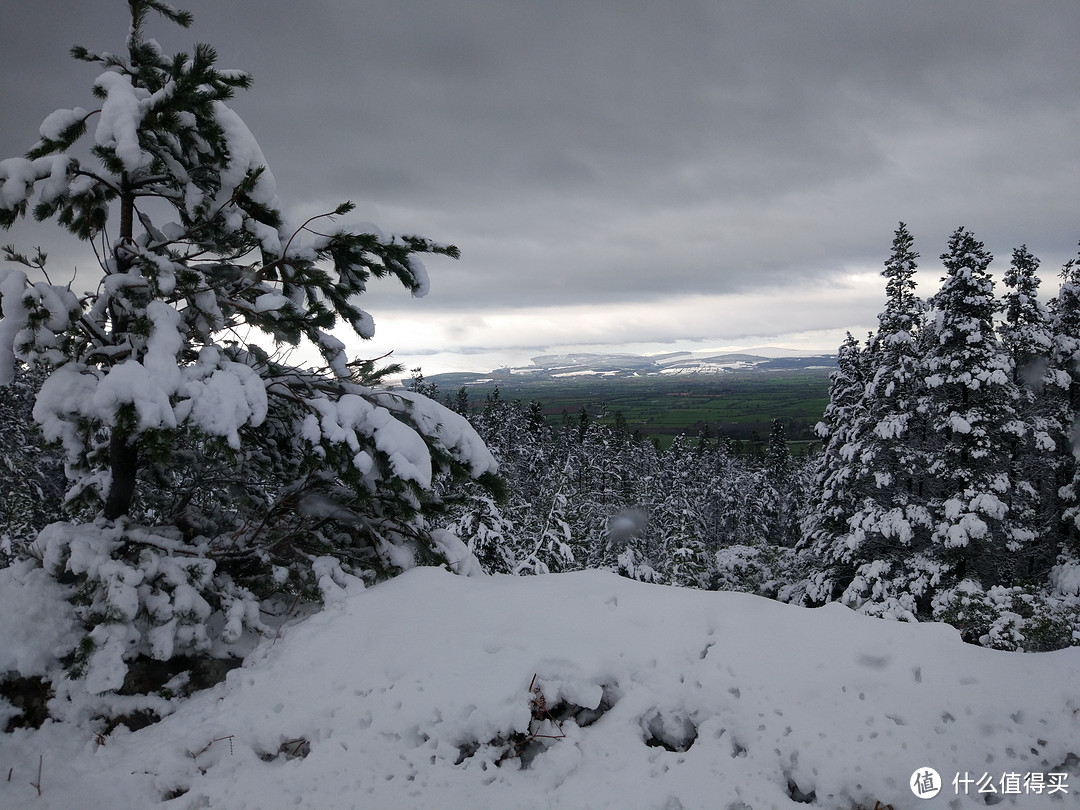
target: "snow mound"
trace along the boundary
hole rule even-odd
[[[13,775],[0,783],[0,807],[334,808],[694,808],[873,807],[984,806],[982,795],[955,796],[953,774],[1068,773],[1073,784],[1055,796],[999,795],[1005,806],[1076,806],[1080,788],[1073,753],[1080,752],[1080,648],[1045,654],[1006,653],[965,645],[947,625],[883,623],[834,604],[810,611],[743,594],[678,589],[633,582],[602,571],[520,578],[465,578],[427,567],[345,597],[261,647],[220,686],[191,698],[162,722],[131,734],[122,727],[95,742],[93,731],[56,724],[0,737],[0,761]],[[935,802],[922,802],[909,787],[915,771],[936,768],[946,784]],[[39,754],[43,759],[40,797],[36,793]]]

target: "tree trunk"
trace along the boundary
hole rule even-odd
[[[111,480],[104,508],[104,518],[114,520],[129,513],[134,494],[138,464],[138,453],[137,436],[114,425],[110,439],[109,458]],[[120,234],[121,244],[130,244],[133,240],[134,196],[129,187],[129,180],[126,172],[122,177],[121,189]],[[128,329],[127,318],[114,312],[113,335],[121,335]],[[130,263],[125,253],[115,257],[118,271],[125,272]],[[123,322],[116,322],[119,316]]]
[[[114,520],[127,514],[130,510],[135,488],[138,465],[138,448],[135,437],[115,428],[110,438],[109,453],[111,480],[104,510],[104,518]]]

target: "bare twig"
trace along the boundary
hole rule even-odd
[[[529,690],[531,695],[530,703],[533,719],[541,722],[534,733],[531,729],[531,720],[530,724],[530,733],[524,742],[542,738],[547,739],[561,739],[567,737],[560,724],[552,715],[547,705],[546,698],[536,681],[537,675],[534,673]],[[559,731],[559,735],[547,735],[538,733],[544,719],[549,720]]]
[[[298,592],[293,601],[286,612],[286,615],[290,615],[297,605],[301,598],[302,594]],[[271,647],[280,639],[282,630],[284,623],[277,628],[273,641],[271,643]]]
[[[232,741],[235,735],[229,735],[213,739],[197,752],[189,752],[189,756],[195,759],[199,756],[204,753],[215,743],[221,741],[228,740],[230,744],[230,756],[233,752],[233,746]]]
[[[41,785],[42,777],[43,755],[39,754],[39,762],[36,781],[29,784],[36,789],[39,798],[42,794]]]

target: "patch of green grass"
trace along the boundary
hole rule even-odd
[[[497,384],[502,400],[539,401],[552,424],[560,424],[565,415],[574,420],[583,409],[595,418],[611,423],[616,412],[621,412],[630,429],[658,439],[665,446],[678,434],[696,436],[706,424],[714,435],[723,435],[740,442],[751,443],[767,440],[773,418],[783,420],[789,441],[797,448],[817,447],[818,441],[812,429],[820,419],[828,402],[828,369],[808,369],[764,371],[739,371],[707,375],[576,377],[543,380],[516,375],[466,386],[472,408],[481,408]],[[453,396],[457,391],[453,379],[436,378],[441,394]]]

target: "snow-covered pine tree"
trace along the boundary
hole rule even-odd
[[[957,625],[966,640],[1001,649],[1035,651],[1056,649],[1080,643],[1080,611],[1078,607],[1080,560],[1075,542],[1075,507],[1070,505],[1075,493],[1075,480],[1056,491],[1056,485],[1068,481],[1076,466],[1073,433],[1080,348],[1080,287],[1071,262],[1065,265],[1058,297],[1051,302],[1049,330],[1046,312],[1036,298],[1038,280],[1035,274],[1038,261],[1024,247],[1014,250],[1012,264],[1006,276],[1005,319],[999,331],[1016,367],[1014,377],[1018,392],[1017,410],[1027,429],[1014,440],[1008,462],[1012,486],[1010,512],[1021,529],[1013,534],[1020,541],[1014,581],[986,588],[968,579],[935,599],[935,617]]]
[[[1012,357],[1015,383],[1022,387],[1023,399],[1032,400],[1036,392],[1041,391],[1046,381],[1044,374],[1047,368],[1052,341],[1049,312],[1038,296],[1040,280],[1037,274],[1040,262],[1025,245],[1013,250],[1012,258],[1003,280],[1008,289],[1003,298],[1003,322],[999,328],[1002,344]]]
[[[755,545],[772,542],[767,493],[769,488],[765,472],[757,460],[748,456],[733,456],[721,471],[722,475],[710,482],[709,491],[713,495],[708,514],[722,513],[717,532],[713,532],[715,546],[722,547],[729,545]],[[710,526],[717,521],[713,518],[708,521]]]
[[[733,454],[729,443],[723,439],[712,441],[707,427],[700,433],[694,450],[702,473],[701,520],[713,547],[749,543],[758,536],[754,529],[759,529],[764,533],[764,525],[756,526],[748,519],[748,500],[761,492],[760,482],[748,481],[752,474],[745,464],[746,460]],[[754,510],[757,515],[764,510]]]
[[[865,392],[869,374],[866,352],[849,332],[838,351],[836,370],[830,374],[829,403],[815,430],[824,443],[818,458],[813,488],[814,500],[804,524],[800,548],[818,561],[815,565],[818,569],[806,586],[806,601],[817,604],[837,598],[851,582],[855,571],[848,539],[851,532],[850,519],[857,511],[862,501],[854,459],[860,454],[862,438],[857,432],[864,424]]]
[[[922,483],[918,476],[918,448],[922,431],[915,408],[920,388],[918,340],[923,324],[925,305],[917,295],[915,279],[919,254],[913,250],[913,239],[905,224],[900,223],[894,235],[892,251],[882,272],[886,280],[886,301],[875,340],[874,365],[866,393],[866,414],[869,422],[862,464],[874,481],[875,488],[893,496],[886,510],[898,508],[906,512],[909,504],[917,504]],[[917,524],[923,521],[913,515],[904,518]]]
[[[1013,381],[1011,360],[998,341],[993,320],[998,309],[988,268],[993,257],[971,232],[959,227],[950,237],[948,251],[941,256],[946,273],[939,291],[931,300],[931,327],[934,332],[924,359],[925,389],[920,409],[925,413],[929,434],[925,468],[934,488],[928,494],[934,525],[932,537],[935,558],[947,567],[942,585],[971,578],[985,588],[1000,584],[1011,584],[1016,577],[1031,527],[1018,522],[1008,505],[1015,493],[1010,476],[1010,455],[1016,440],[1024,434],[1024,425],[1016,414],[1017,388]]]
[[[1080,461],[1080,347],[1080,256],[1067,262],[1062,270],[1058,294],[1051,304],[1051,318],[1053,341],[1051,365],[1060,382],[1063,392],[1056,419],[1063,431],[1058,442],[1058,473],[1059,495],[1063,509],[1062,520],[1062,552],[1072,561],[1080,563]]]
[[[648,540],[642,531],[648,525],[648,516],[638,508],[626,510],[615,515],[609,520],[604,539],[605,547],[618,551],[610,569],[627,578],[644,582],[659,582],[660,576],[651,561],[648,546]]]
[[[799,541],[800,499],[796,466],[787,443],[786,432],[782,420],[774,418],[771,422],[770,433],[763,464],[765,487],[763,494],[769,529],[769,543],[780,546],[793,546]]]
[[[487,443],[499,464],[500,474],[506,481],[506,500],[499,512],[512,528],[506,547],[500,553],[513,564],[512,574],[537,574],[572,570],[583,567],[584,561],[572,523],[577,505],[576,500],[580,447],[576,426],[557,439],[542,419],[537,419],[539,408],[531,406],[526,410],[520,401],[506,401],[497,388],[486,398],[485,407],[472,418],[479,433]]]
[[[80,663],[94,692],[119,687],[126,660],[145,651],[157,658],[214,647],[211,631],[234,641],[244,624],[259,626],[254,593],[286,589],[330,596],[355,577],[381,576],[430,559],[460,560],[464,548],[446,533],[427,531],[433,472],[451,467],[478,478],[494,473],[494,460],[465,419],[413,392],[392,392],[373,385],[370,364],[352,365],[335,326],[367,339],[373,333],[373,321],[356,303],[371,278],[394,277],[417,296],[427,293],[428,279],[418,254],[458,255],[457,249],[414,236],[387,237],[371,229],[354,230],[332,223],[353,208],[349,202],[297,225],[287,224],[274,180],[257,141],[227,101],[251,82],[246,73],[219,69],[211,46],[168,57],[144,29],[152,12],[186,28],[192,16],[156,0],[128,0],[132,20],[124,50],[111,54],[73,48],[74,58],[99,66],[93,109],[58,110],[46,118],[27,157],[0,161],[0,225],[8,227],[31,209],[38,220],[51,219],[94,248],[104,275],[96,290],[81,298],[69,288],[44,281],[44,258],[6,250],[8,260],[24,267],[0,271],[0,385],[11,382],[16,362],[48,370],[34,413],[48,439],[62,443],[73,483],[68,495],[100,506],[100,520],[87,525],[56,524],[37,540],[48,569],[83,580],[81,615],[91,634]],[[209,465],[199,484],[174,502],[174,514],[140,503],[140,489],[149,479],[165,485],[182,479],[185,458]],[[295,346],[305,338],[318,349],[326,369],[302,368],[269,355],[266,346]],[[253,477],[254,502],[228,495]],[[90,124],[88,158],[76,155]]]
[[[512,522],[504,516],[498,499],[488,490],[479,486],[468,486],[460,507],[456,512],[457,518],[448,528],[465,542],[468,549],[477,559],[484,571],[491,573],[513,573],[517,567],[513,556],[515,528]]]
[[[856,567],[856,577],[841,598],[847,603],[870,611],[901,615],[914,614],[914,600],[909,588],[923,577],[907,564],[928,545],[931,522],[924,498],[922,446],[925,428],[917,407],[921,389],[919,341],[925,307],[916,293],[915,273],[919,254],[913,250],[914,239],[902,221],[895,232],[891,252],[882,272],[886,280],[885,303],[869,357],[868,381],[855,432],[862,438],[859,451],[853,460],[861,501],[849,520],[851,532],[847,539],[847,560]]]
[[[795,570],[803,556],[795,547],[801,538],[798,533],[806,515],[810,485],[807,475],[811,468],[809,461],[791,455],[782,421],[773,420],[763,459],[732,455],[724,444],[698,453],[701,472],[697,508],[701,513],[710,565],[709,588],[740,591],[800,602],[805,585],[805,572]],[[793,586],[800,592],[796,595],[788,593]]]
[[[633,437],[621,413],[616,412],[611,416],[612,424],[596,419],[589,420],[583,433],[563,435],[576,472],[574,489],[570,497],[570,519],[576,552],[582,567],[635,570],[651,580],[656,576],[647,547],[649,523],[645,516],[650,508],[639,500],[641,479],[654,475],[657,459],[654,445]],[[627,542],[636,550],[627,558]]]
[[[547,474],[551,448],[550,431],[542,418],[538,421],[523,409],[521,402],[504,400],[497,386],[487,397],[484,408],[468,417],[498,463],[500,483],[499,489],[445,479],[451,502],[451,526],[478,558],[486,570],[495,573],[512,573],[517,571],[519,558],[529,553],[533,548],[523,536],[526,518],[541,488],[538,479]],[[459,390],[455,406],[467,410],[467,390]]]
[[[661,456],[656,445],[651,440],[628,439],[624,435],[624,441],[621,465],[624,471],[622,479],[624,509],[609,519],[605,538],[602,565],[611,566],[621,575],[641,581],[658,582],[663,579],[659,569],[662,551],[660,531],[653,518],[653,514],[662,496]]]
[[[452,409],[459,414],[467,417],[470,413],[470,404],[467,390],[465,386],[461,386],[455,396],[452,403]]]
[[[1048,576],[1049,604],[1066,605],[1068,610],[1058,612],[1064,620],[1056,622],[1052,619],[1043,624],[1056,623],[1064,638],[1056,646],[1080,643],[1080,610],[1077,606],[1080,593],[1080,302],[1080,256],[1067,262],[1061,272],[1061,282],[1058,293],[1050,305],[1053,342],[1051,357],[1051,372],[1055,374],[1061,395],[1058,399],[1054,423],[1060,427],[1062,432],[1058,439],[1056,472],[1060,486],[1057,494],[1061,520],[1057,561]],[[1036,615],[1052,612],[1043,609]],[[1046,603],[1034,605],[1041,610]]]
[[[0,561],[0,568],[10,559],[24,555],[29,544],[43,527],[61,517],[60,506],[66,486],[61,453],[45,447],[32,415],[33,404],[44,377],[40,371],[18,368],[10,385],[0,388],[0,491]]]
[[[705,488],[702,484],[702,466],[700,456],[686,437],[679,435],[660,457],[661,487],[662,496],[651,512],[652,522],[661,537],[661,557],[657,562],[664,581],[673,585],[707,588],[712,578],[713,552],[708,543],[704,503]]]
[[[1010,266],[1005,274],[1004,319],[999,328],[1002,344],[1012,360],[1014,381],[1018,390],[1017,413],[1025,426],[1024,436],[1016,437],[1011,455],[1013,492],[1009,505],[1017,521],[1029,527],[1024,543],[1027,558],[1018,571],[1023,576],[1043,579],[1057,556],[1061,530],[1060,520],[1061,510],[1057,492],[1065,463],[1071,456],[1060,453],[1060,446],[1067,443],[1069,416],[1065,413],[1067,389],[1071,378],[1053,367],[1051,359],[1054,344],[1049,310],[1039,299],[1038,259],[1024,246],[1013,250]]]
[[[570,494],[573,490],[576,472],[568,455],[552,457],[554,465],[540,477],[540,485],[537,499],[529,503],[526,516],[516,522],[520,552],[515,554],[515,574],[535,574],[556,573],[578,569],[582,567],[575,554],[575,540],[571,524]]]

